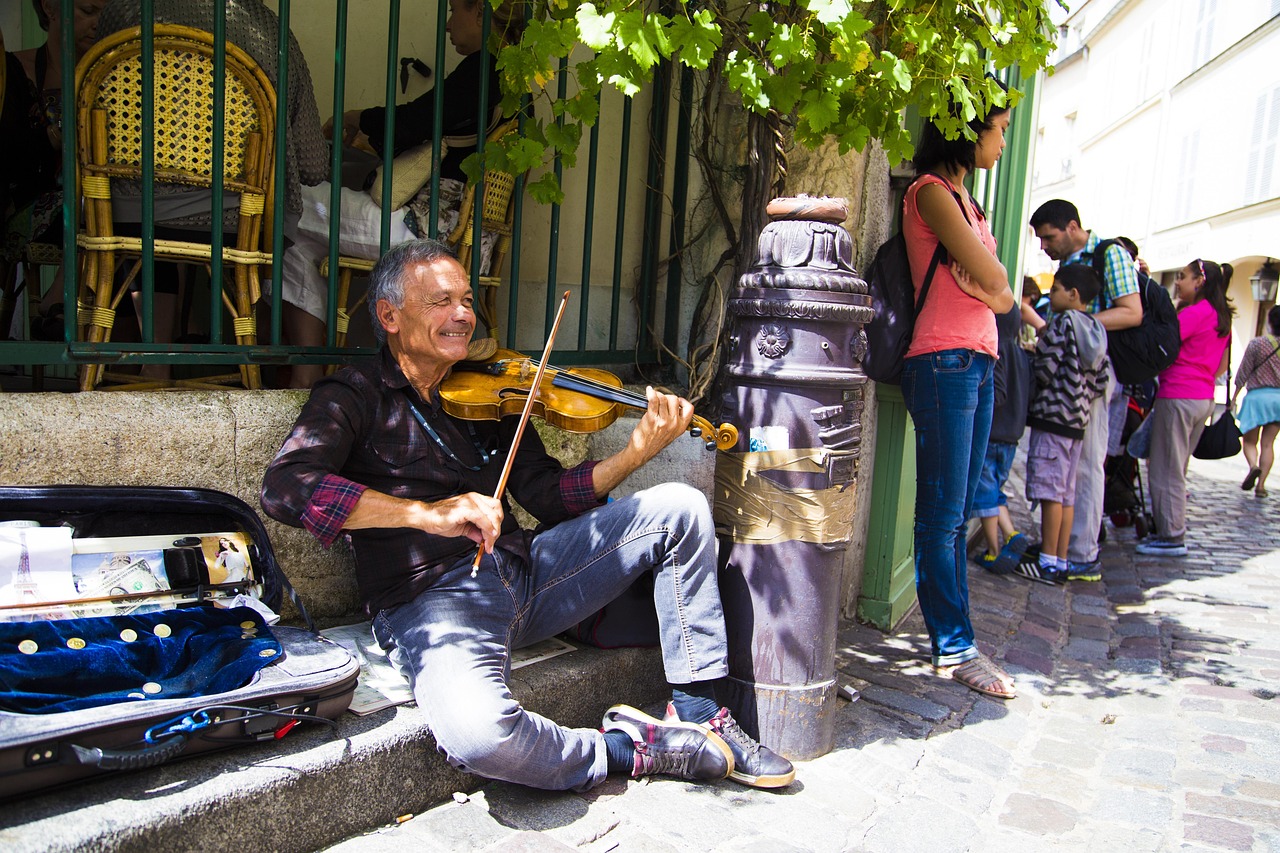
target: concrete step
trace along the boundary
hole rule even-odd
[[[31,851],[197,851],[232,850],[313,851],[446,800],[456,791],[474,791],[484,780],[455,770],[443,759],[416,705],[404,705],[361,717],[345,713],[335,734],[320,726],[300,726],[280,741],[211,754],[153,769],[111,776],[0,805],[0,849],[12,853]],[[514,671],[511,689],[527,708],[573,727],[598,727],[605,708],[619,701],[639,705],[661,701],[668,690],[657,649],[602,650],[580,646],[578,650]]]

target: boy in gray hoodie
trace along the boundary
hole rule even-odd
[[[1031,430],[1027,464],[1026,499],[1041,502],[1041,548],[1028,550],[1014,571],[1030,579],[1050,583],[1066,582],[1067,555],[1074,512],[1075,483],[1084,432],[1088,424],[1092,401],[1106,390],[1108,365],[1106,329],[1085,309],[1101,290],[1101,281],[1090,266],[1069,265],[1058,268],[1049,295],[1053,315],[1039,338],[1033,361],[1033,371],[1036,384],[1026,421]]]

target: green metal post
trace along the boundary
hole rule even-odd
[[[441,147],[444,91],[440,79],[446,60],[445,52],[446,26],[439,23],[447,20],[450,12],[447,0],[439,0],[437,8],[437,17],[435,71],[437,79],[433,89],[433,137],[432,168],[430,182],[428,237],[438,238],[440,163],[441,165]],[[388,140],[386,145],[393,147],[393,140]],[[388,109],[393,108],[389,102]]]
[[[666,299],[663,335],[665,348],[674,354],[679,348],[680,316],[683,272],[682,257],[684,246],[689,171],[693,92],[693,73],[688,67],[682,66],[680,78],[680,98],[678,110],[672,193],[672,213]]]
[[[341,142],[345,87],[345,61],[348,0],[338,0],[336,15],[337,28],[335,50],[333,105],[333,120],[338,132],[339,142],[332,146],[331,173],[328,290],[326,317],[326,345],[331,348],[336,345],[336,321],[337,309],[336,300],[338,273],[339,241],[341,218],[341,179],[342,149]],[[389,104],[387,109],[394,109],[393,105]]]
[[[290,0],[278,0],[277,76],[276,81],[276,123],[274,145],[274,194],[272,215],[272,242],[271,251],[274,262],[270,268],[271,284],[270,343],[274,348],[282,344],[282,273],[284,246],[284,227],[287,139],[289,75],[289,36]]]
[[[396,91],[395,84],[398,53],[398,35],[400,8],[400,0],[390,0],[388,28],[386,83],[385,95],[384,132],[383,173],[381,209],[385,212],[390,212],[394,172],[393,162],[394,154]],[[389,247],[391,216],[384,214],[381,219],[380,240],[380,254],[385,254]]]
[[[75,338],[78,321],[78,265],[74,260],[77,256],[77,187],[72,176],[77,175],[75,143],[78,137],[76,125],[76,98],[66,94],[75,92],[74,65],[65,58],[75,56],[75,26],[63,26],[61,50],[64,58],[61,65],[62,87],[62,136],[66,143],[62,145],[62,173],[64,177],[63,207],[64,343],[70,344]],[[74,21],[74,0],[61,0],[61,21]]]
[[[211,342],[221,342],[222,296],[224,228],[223,217],[224,199],[225,143],[225,81],[226,11],[225,4],[217,3],[214,8],[213,34],[214,38],[213,107],[212,163],[213,167],[211,217],[210,310]]]
[[[544,329],[544,338],[549,335],[553,324],[559,294],[557,293],[558,263],[558,250],[561,204],[552,204],[551,209],[551,218],[549,238],[548,265],[548,277]],[[563,101],[567,96],[567,58],[561,58],[558,71],[558,100]],[[554,159],[553,170],[558,183],[563,187],[563,161],[558,152]],[[556,118],[557,125],[562,127],[564,122],[563,114]]]
[[[484,198],[486,178],[483,170],[480,179],[474,187],[474,201],[472,211],[472,250],[469,275],[474,287],[479,284],[483,241]],[[483,159],[485,149],[489,110],[489,62],[482,62],[480,70],[480,88],[477,106],[477,154]],[[482,49],[487,51],[490,36],[492,16],[491,6],[486,2],[482,8]],[[435,136],[439,138],[442,130],[437,126]]]
[[[153,78],[154,36],[153,29],[154,13],[152,0],[141,0],[142,27],[141,76],[142,119],[143,129],[141,142],[142,206],[142,222],[141,226],[142,254],[141,282],[142,286],[141,331],[143,342],[153,342],[154,248],[154,82]],[[74,22],[73,16],[65,21]]]
[[[586,338],[588,329],[592,249],[597,167],[599,146],[599,121],[591,127],[589,139],[588,173],[586,193],[586,209],[584,215],[584,240],[579,307],[578,350],[585,350],[587,346]],[[597,93],[597,114],[599,114],[600,95]]]
[[[616,349],[618,338],[618,316],[620,307],[622,270],[626,216],[626,206],[632,107],[633,99],[629,96],[624,98],[619,153],[619,179],[617,197],[617,209],[615,231],[614,264],[611,291],[609,349]]]

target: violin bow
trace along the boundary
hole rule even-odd
[[[544,348],[543,354],[532,382],[532,386],[526,400],[522,414],[497,486],[493,498],[499,501],[505,491],[507,481],[524,431],[529,420],[534,403],[538,396],[541,382],[551,355],[553,344],[571,292],[565,290]],[[476,577],[485,550],[482,542],[473,561],[471,577]]]

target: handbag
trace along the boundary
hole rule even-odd
[[[1195,458],[1207,460],[1230,458],[1241,452],[1241,432],[1235,419],[1232,408],[1228,405],[1217,419],[1205,427],[1192,453]]]
[[[1229,402],[1219,417],[1205,427],[1192,453],[1195,458],[1207,460],[1230,458],[1242,452],[1241,433],[1234,416],[1232,405]],[[1230,376],[1228,370],[1227,387],[1230,388]],[[1230,348],[1228,348],[1228,365],[1230,362]]]

